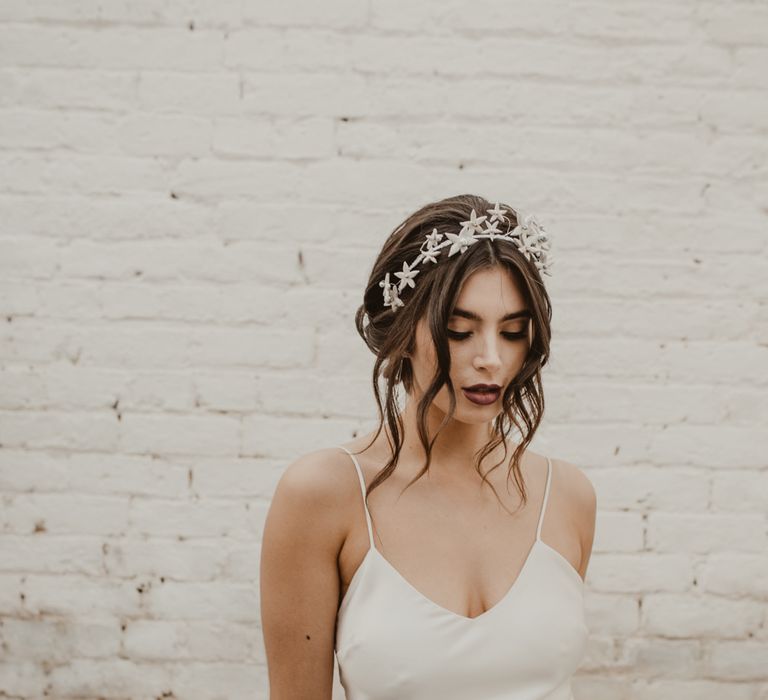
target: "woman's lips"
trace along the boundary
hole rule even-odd
[[[500,396],[501,390],[497,389],[492,391],[471,391],[463,388],[462,390],[467,398],[474,403],[480,405],[487,405],[496,402]]]

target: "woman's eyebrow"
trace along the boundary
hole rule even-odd
[[[483,321],[482,317],[471,311],[456,307],[455,307],[452,312],[451,316],[458,316],[477,321]],[[523,309],[517,311],[511,312],[507,314],[500,319],[500,322],[517,318],[530,318],[532,315],[529,309]]]

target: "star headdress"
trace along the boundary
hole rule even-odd
[[[419,274],[419,265],[424,261],[436,263],[442,249],[449,245],[448,257],[461,253],[481,239],[487,239],[492,241],[504,240],[513,243],[519,252],[539,270],[541,274],[551,275],[553,259],[549,253],[550,245],[549,237],[541,223],[531,214],[523,214],[519,211],[515,211],[517,225],[512,229],[510,219],[506,216],[507,210],[501,209],[499,203],[495,203],[494,208],[486,210],[486,215],[480,216],[472,209],[469,219],[460,223],[462,227],[457,233],[446,233],[445,237],[434,228],[431,233],[426,235],[418,256],[410,263],[404,262],[401,271],[393,273],[399,279],[399,283],[390,282],[390,272],[378,283],[383,289],[384,307],[389,306],[394,311],[405,304],[400,297],[400,293],[407,286],[415,288],[414,278]],[[507,227],[505,232],[499,231],[499,226],[506,223]]]

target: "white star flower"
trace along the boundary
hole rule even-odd
[[[415,288],[415,283],[413,279],[419,272],[419,270],[409,268],[408,262],[403,262],[403,267],[402,272],[398,272],[394,273],[396,277],[400,278],[399,288],[400,292],[406,285]]]
[[[538,220],[534,214],[526,214],[518,213],[518,225],[525,229],[530,233],[547,235],[543,226]]]
[[[539,251],[536,234],[529,235],[524,231],[518,248],[525,254],[527,259],[532,259],[527,253],[534,253],[538,256]]]
[[[466,248],[470,245],[477,243],[477,239],[474,237],[474,233],[471,229],[463,228],[459,234],[446,233],[448,239],[452,241],[448,256],[450,257],[457,252],[463,253]]]
[[[497,201],[493,209],[488,209],[486,213],[491,214],[490,222],[499,221],[503,221],[507,217],[503,216],[508,212],[499,208],[499,204]]]
[[[511,237],[521,238],[524,231],[523,227],[518,223],[518,225],[510,232],[507,235]]]
[[[426,240],[428,243],[428,248],[432,248],[436,246],[441,239],[443,238],[443,234],[439,233],[434,227],[432,233],[426,236]]]
[[[396,286],[391,287],[390,305],[393,311],[396,311],[398,307],[404,306],[403,302],[400,298]]]
[[[463,227],[468,227],[477,232],[482,232],[482,228],[481,224],[487,219],[487,216],[478,217],[474,209],[472,209],[470,217],[468,221],[461,222]]]
[[[438,249],[439,245],[439,241],[443,238],[443,234],[439,233],[436,228],[433,228],[433,232],[425,237],[426,250],[421,250],[421,257],[425,260],[435,263],[438,261],[436,257],[439,253]]]
[[[484,234],[488,234],[488,237],[493,241],[495,237],[502,235],[498,228],[498,222],[493,220],[486,222],[486,227],[483,232]]]
[[[530,261],[531,259],[530,253],[529,253],[524,244],[522,241],[517,241],[516,244],[517,248],[521,254],[523,254],[526,259]]]

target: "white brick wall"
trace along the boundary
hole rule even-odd
[[[160,2],[7,0],[0,5],[0,523],[0,696],[14,698],[267,698],[267,687],[258,610],[258,560],[262,523],[274,485],[284,466],[302,452],[340,442],[374,425],[368,374],[373,361],[354,332],[352,316],[374,256],[387,233],[408,213],[430,200],[469,191],[537,210],[552,233],[557,265],[549,284],[554,304],[553,360],[545,375],[548,410],[535,449],[573,461],[588,473],[598,491],[598,525],[586,597],[591,632],[588,656],[574,683],[579,700],[768,700],[768,261],[766,179],[768,172],[768,4],[749,0],[510,2],[503,0],[260,2]]]

